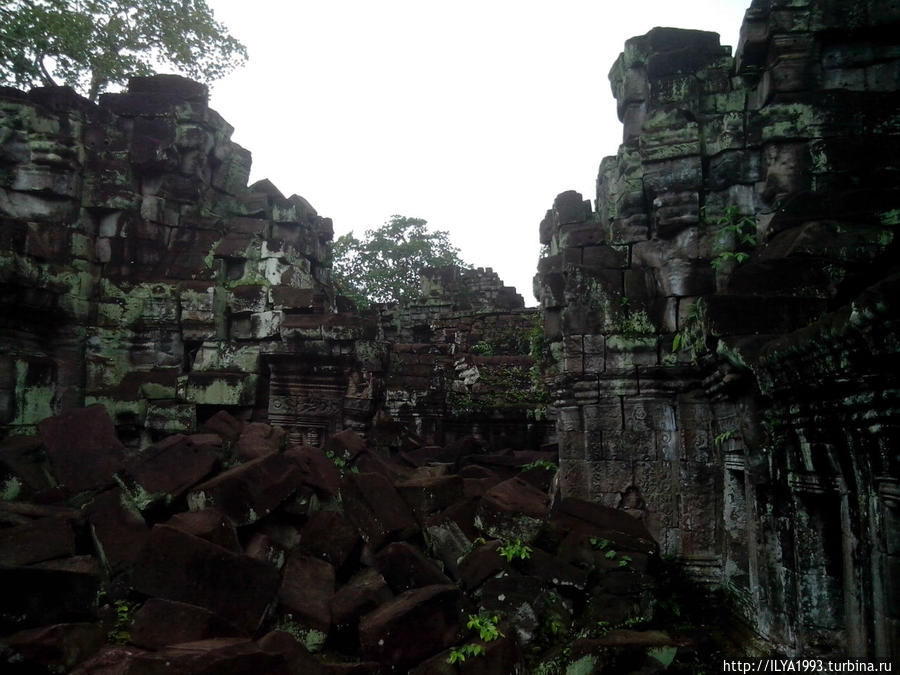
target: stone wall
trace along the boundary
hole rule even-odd
[[[396,419],[435,443],[449,443],[471,435],[496,447],[538,447],[553,439],[553,426],[546,416],[546,392],[532,360],[533,340],[540,330],[538,309],[524,307],[523,298],[511,287],[506,287],[493,270],[445,268],[428,269],[421,275],[421,293],[417,301],[401,306],[380,307],[381,337],[391,346],[385,386],[385,408]]]
[[[142,448],[165,433],[190,432],[215,411],[223,408],[244,419],[264,420],[285,428],[291,441],[316,446],[341,428],[366,429],[382,406],[431,442],[441,443],[471,435],[503,445],[542,445],[553,426],[535,419],[533,409],[545,403],[531,374],[530,339],[538,315],[491,270],[434,269],[423,275],[420,300],[403,307],[389,306],[363,316],[335,292],[330,277],[331,220],[320,217],[302,196],[285,197],[267,180],[248,186],[250,153],[230,141],[231,127],[207,106],[206,87],[177,76],[134,78],[127,93],[104,95],[96,106],[63,88],[0,91],[0,303],[0,436],[31,434],[40,420],[70,408],[100,403],[110,411],[121,437]]]
[[[624,130],[620,151],[600,163],[595,210],[576,193],[562,193],[540,226],[541,242],[548,247],[534,282],[560,373],[554,383],[563,492],[627,510],[643,519],[666,553],[678,556],[696,577],[728,589],[764,642],[787,653],[898,656],[898,444],[897,249],[900,49],[900,13],[888,3],[757,0],[748,9],[735,56],[711,33],[660,28],[630,40],[609,74]]]
[[[109,409],[122,435],[141,446],[160,434],[195,429],[197,420],[224,406],[237,414],[276,421],[298,437],[314,443],[324,434],[346,426],[363,427],[373,414],[374,375],[383,369],[384,351],[375,342],[377,324],[338,310],[330,277],[329,248],[333,227],[300,196],[284,197],[269,181],[247,187],[251,154],[229,140],[233,129],[207,106],[207,88],[174,75],[132,79],[128,93],[104,95],[97,107],[64,88],[0,91],[0,332],[0,429],[9,434],[30,433],[37,421],[71,407],[101,402]]]

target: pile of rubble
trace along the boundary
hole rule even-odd
[[[670,661],[680,641],[657,630],[638,630],[657,608],[652,570],[658,547],[641,523],[626,513],[577,499],[553,499],[554,455],[549,452],[507,450],[490,454],[473,438],[449,447],[423,446],[395,425],[380,424],[369,441],[348,430],[329,437],[322,449],[286,443],[284,431],[263,423],[245,423],[221,411],[206,421],[200,434],[171,436],[139,452],[124,448],[103,406],[91,406],[44,420],[36,437],[10,437],[0,445],[4,498],[0,505],[0,582],[5,590],[0,607],[3,672],[150,673],[200,673],[565,672],[569,664],[581,662],[585,672],[652,672]]]

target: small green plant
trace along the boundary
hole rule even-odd
[[[326,451],[326,457],[332,461],[338,469],[343,469],[347,467],[347,461],[337,455],[332,451]]]
[[[115,615],[115,622],[113,628],[107,633],[107,638],[111,643],[116,644],[123,645],[129,642],[131,638],[130,629],[136,604],[126,600],[116,600],[113,604]]]
[[[505,636],[499,629],[497,625],[500,619],[499,615],[477,614],[479,615],[470,614],[468,618],[467,628],[478,632],[480,639],[486,642],[489,642]]]
[[[717,271],[729,261],[733,261],[740,265],[749,259],[750,255],[745,249],[756,246],[757,242],[756,228],[757,224],[754,216],[742,214],[738,206],[731,205],[726,207],[721,216],[713,222],[717,227],[716,235],[718,241],[713,250],[714,257],[710,264]]]
[[[479,615],[469,614],[467,624],[467,628],[478,633],[480,639],[485,642],[490,642],[506,636],[499,629],[497,625],[500,619],[499,615],[477,614]],[[471,656],[479,656],[485,654],[484,646],[472,643],[452,648],[447,660],[449,664],[461,663]]]
[[[519,559],[526,560],[531,558],[532,548],[519,539],[506,542],[498,548],[498,553],[502,556],[509,562]]]
[[[590,537],[589,541],[591,545],[594,549],[602,551],[608,547],[610,543],[610,540],[604,538]]]
[[[358,466],[349,467],[349,461],[337,455],[331,451],[327,451],[326,455],[334,464],[338,468],[341,475],[348,471],[352,474],[358,474],[359,472]]]
[[[611,560],[615,558],[617,554],[618,553],[614,550],[610,549],[605,553],[605,557],[606,559]]]
[[[628,565],[628,564],[632,562],[632,558],[630,556],[624,555],[619,559],[619,567],[624,567]]]
[[[665,598],[661,600],[657,600],[657,606],[661,609],[670,613],[677,617],[681,617],[681,608],[677,601],[673,598]]]
[[[484,537],[478,537],[470,543],[463,551],[459,559],[461,559],[469,555],[473,551],[480,546],[485,545],[487,542]]]
[[[737,437],[738,433],[738,429],[729,429],[714,437],[714,442],[716,446],[720,446],[729,440]]]
[[[551,635],[556,636],[565,631],[565,623],[557,616],[549,616],[546,620],[546,624],[547,630]]]
[[[520,467],[520,471],[528,471],[538,469],[543,469],[556,472],[558,468],[557,464],[548,460],[535,460],[535,461],[525,464]]]
[[[705,305],[701,297],[692,303],[683,321],[680,329],[674,337],[671,350],[673,354],[683,349],[689,352],[692,360],[696,361],[699,356],[707,351],[704,329]]]
[[[471,351],[472,353],[484,356],[493,356],[495,351],[493,346],[489,341],[481,340],[471,347]]]
[[[485,652],[485,647],[471,643],[458,647],[453,647],[447,659],[447,664],[453,664],[465,662],[468,657],[473,656],[482,656]]]

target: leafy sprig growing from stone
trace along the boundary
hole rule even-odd
[[[506,542],[498,548],[498,553],[502,556],[509,562],[516,560],[526,560],[531,557],[532,549],[529,545],[525,544],[521,539],[516,539],[511,541]]]

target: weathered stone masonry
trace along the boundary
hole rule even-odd
[[[699,577],[730,589],[764,642],[786,652],[897,656],[900,621],[898,502],[898,439],[897,252],[900,47],[897,42],[900,14],[890,3],[755,0],[747,13],[734,58],[715,34],[660,28],[628,41],[609,75],[625,130],[619,152],[599,165],[596,211],[575,192],[561,194],[541,225],[541,241],[548,246],[535,281],[559,373],[554,386],[563,491],[627,510],[643,518],[665,552],[676,555]]]
[[[128,93],[104,95],[97,107],[64,88],[0,92],[0,257],[0,290],[4,309],[0,325],[0,425],[9,433],[29,433],[37,421],[66,408],[100,402],[108,407],[121,433],[143,446],[157,434],[194,430],[197,418],[223,407],[277,421],[299,440],[316,443],[325,434],[346,426],[362,428],[373,415],[374,375],[383,368],[384,351],[375,344],[376,325],[339,309],[330,280],[331,224],[298,195],[287,199],[267,180],[246,188],[251,155],[229,140],[232,128],[207,106],[206,87],[174,76],[133,79]]]
[[[493,270],[447,268],[428,269],[421,276],[421,293],[416,303],[380,308],[381,336],[391,345],[385,388],[385,407],[395,419],[403,422],[422,436],[444,445],[471,434],[497,447],[538,447],[553,438],[553,425],[546,417],[546,393],[535,372],[530,354],[540,321],[537,308],[525,308],[523,298],[504,284]]]
[[[424,278],[419,301],[362,316],[335,291],[330,279],[331,220],[320,217],[302,196],[285,197],[267,180],[247,187],[250,154],[230,141],[231,127],[207,106],[206,87],[174,76],[133,79],[128,93],[105,95],[97,107],[65,89],[5,90],[0,98],[0,211],[0,292],[5,311],[0,322],[0,427],[5,435],[31,434],[37,421],[69,408],[101,402],[108,408],[121,435],[140,448],[165,433],[189,432],[217,409],[283,426],[292,442],[316,445],[342,428],[366,430],[381,405],[431,442],[447,442],[472,434],[492,443],[540,446],[553,426],[534,420],[529,337],[538,315],[491,270],[432,270]]]
[[[900,631],[900,533],[898,529],[898,282],[896,228],[900,219],[896,158],[900,149],[900,10],[885,1],[770,0],[752,3],[735,56],[712,34],[661,28],[629,41],[610,74],[625,130],[621,149],[600,164],[595,209],[574,192],[560,195],[540,228],[544,254],[535,285],[542,302],[543,332],[557,371],[551,386],[563,492],[625,510],[643,520],[666,552],[677,556],[697,577],[728,588],[765,645],[789,653],[897,657]],[[246,188],[250,154],[229,140],[231,128],[207,106],[206,89],[179,77],[136,78],[128,93],[106,95],[96,107],[65,89],[0,92],[0,435],[28,435],[38,421],[63,410],[102,402],[127,443],[140,448],[168,433],[189,432],[218,409],[285,427],[290,444],[315,444],[341,428],[365,429],[382,406],[428,441],[447,444],[472,433],[499,447],[537,446],[552,438],[530,370],[535,315],[492,272],[436,270],[426,274],[419,301],[361,316],[335,294],[329,278],[331,224],[298,195],[286,198],[267,180]]]

